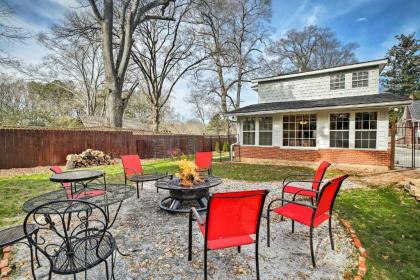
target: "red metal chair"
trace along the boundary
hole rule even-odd
[[[73,192],[72,187],[73,187],[71,182],[62,182],[61,184],[65,191],[68,199],[81,199],[88,196],[89,197],[102,195],[105,192],[102,190],[84,190],[75,194],[73,194]],[[50,169],[53,172],[58,174],[63,172],[63,170],[58,166],[51,166]]]
[[[256,267],[257,279],[259,278],[258,246],[260,221],[264,203],[268,190],[254,190],[247,191],[220,193],[216,193],[210,196],[208,203],[206,219],[201,218],[196,209],[192,207],[189,217],[189,227],[188,260],[192,261],[192,222],[195,217],[200,230],[204,237],[204,279],[207,280],[207,251],[227,248],[232,247],[237,247],[239,253],[241,245],[255,244]]]
[[[137,194],[137,198],[139,198],[139,183],[141,183],[141,189],[143,189],[143,183],[149,181],[156,181],[168,175],[158,174],[156,168],[150,165],[154,170],[155,174],[144,174],[143,166],[140,157],[137,155],[125,155],[121,156],[125,177],[125,184],[127,184],[127,180],[131,181],[136,183]],[[158,193],[158,187],[157,190]]]
[[[292,234],[294,231],[294,222],[296,221],[306,226],[310,227],[310,246],[312,263],[315,268],[315,260],[313,248],[313,229],[328,220],[329,222],[329,232],[331,247],[334,251],[334,246],[332,233],[331,222],[334,202],[342,183],[349,175],[345,175],[333,179],[325,184],[321,191],[309,190],[315,193],[319,193],[317,200],[316,206],[306,204],[294,201],[299,192],[295,193],[292,201],[283,199],[276,199],[270,202],[267,209],[267,246],[270,247],[270,211],[291,219],[292,221]],[[272,204],[277,201],[286,202],[288,203],[283,206],[271,209]]]
[[[311,175],[305,174],[295,174],[287,176],[283,181],[282,194],[282,199],[284,199],[284,194],[286,193],[293,194],[297,193],[302,196],[310,197],[313,205],[313,199],[317,197],[317,193],[310,190],[318,191],[321,184],[326,171],[331,164],[326,161],[322,161],[317,170],[313,179],[309,180],[289,180],[290,177],[312,177]],[[300,182],[305,182],[312,183],[312,189],[290,185],[292,183],[298,183]]]
[[[212,171],[212,160],[213,154],[210,150],[210,152],[196,152],[195,155],[195,163],[198,168],[198,172],[207,172],[208,175],[211,175]]]

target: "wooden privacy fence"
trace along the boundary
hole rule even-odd
[[[187,135],[137,135],[130,131],[72,130],[44,129],[14,129],[4,128],[0,130],[0,169],[45,166],[65,163],[65,159],[68,154],[79,153],[88,148],[99,150],[111,154],[115,157],[126,154],[139,154],[141,158],[163,158],[185,154],[192,154],[198,151],[214,151],[217,141],[221,150],[225,142],[234,143],[237,137],[219,136]]]

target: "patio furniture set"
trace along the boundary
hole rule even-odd
[[[188,260],[192,261],[192,242],[193,222],[196,223],[204,239],[204,279],[207,279],[207,251],[236,247],[240,254],[241,246],[255,244],[256,278],[260,279],[258,252],[260,223],[268,190],[253,190],[219,193],[210,193],[209,189],[221,184],[221,179],[211,175],[212,153],[201,152],[196,154],[196,164],[200,173],[206,173],[201,183],[190,187],[181,186],[178,179],[171,175],[158,173],[144,174],[140,158],[136,155],[122,156],[125,184],[107,183],[104,171],[88,170],[62,171],[57,165],[50,168],[54,173],[49,179],[54,182],[60,182],[62,189],[44,194],[26,201],[22,208],[28,213],[22,225],[0,231],[0,248],[17,242],[25,243],[30,250],[32,276],[35,280],[34,259],[40,267],[38,251],[46,258],[50,266],[49,280],[53,273],[65,275],[84,272],[86,280],[88,270],[102,263],[106,264],[106,279],[114,278],[114,270],[116,253],[126,256],[118,247],[118,243],[112,235],[112,228],[123,202],[136,194],[139,199],[139,187],[143,188],[143,182],[155,181],[156,188],[169,190],[169,195],[161,200],[159,204],[160,208],[171,213],[189,213],[188,224]],[[322,162],[317,171],[314,178],[296,181],[285,178],[282,188],[282,197],[269,202],[266,212],[267,224],[267,246],[270,246],[270,215],[275,214],[291,219],[293,233],[295,221],[309,227],[312,264],[315,268],[315,259],[313,247],[313,230],[328,220],[331,248],[334,249],[331,221],[334,201],[341,186],[347,175],[335,178],[322,185],[322,180],[330,163]],[[296,182],[312,182],[311,189],[295,186]],[[311,205],[295,200],[298,196],[310,198]],[[283,198],[285,193],[294,195],[291,200]],[[135,183],[136,189],[126,183],[129,181]],[[111,205],[116,206],[112,212]],[[205,212],[204,217],[199,212]],[[197,207],[191,205],[196,202]]]

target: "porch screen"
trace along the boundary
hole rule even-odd
[[[349,124],[350,114],[348,113],[339,113],[337,114],[330,114],[330,147],[341,148],[348,148],[349,146]]]
[[[272,145],[272,136],[273,118],[271,117],[264,117],[260,119],[259,124],[259,145],[268,145],[268,146]]]
[[[243,144],[246,145],[255,145],[255,120],[253,119],[247,119],[243,121]]]
[[[283,115],[283,146],[289,146],[312,147],[316,147],[316,127],[317,123],[316,114],[300,114],[296,115]]]
[[[362,112],[360,113],[356,113],[355,120],[355,148],[363,148],[374,149],[376,148],[377,124],[377,112]]]

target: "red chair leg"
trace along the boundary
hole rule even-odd
[[[331,217],[330,215],[329,222],[329,229],[330,241],[332,250],[334,250],[334,244],[332,230],[332,225],[331,227],[332,221]]]
[[[314,268],[316,267],[314,254],[313,245],[313,228],[311,225],[310,230],[310,247],[311,253],[312,263]]]
[[[138,182],[136,182],[137,196],[138,199],[139,197],[139,187]]]
[[[294,220],[292,220],[292,233],[294,233]]]
[[[241,251],[241,246],[238,246],[237,249],[238,253],[242,252]]]

